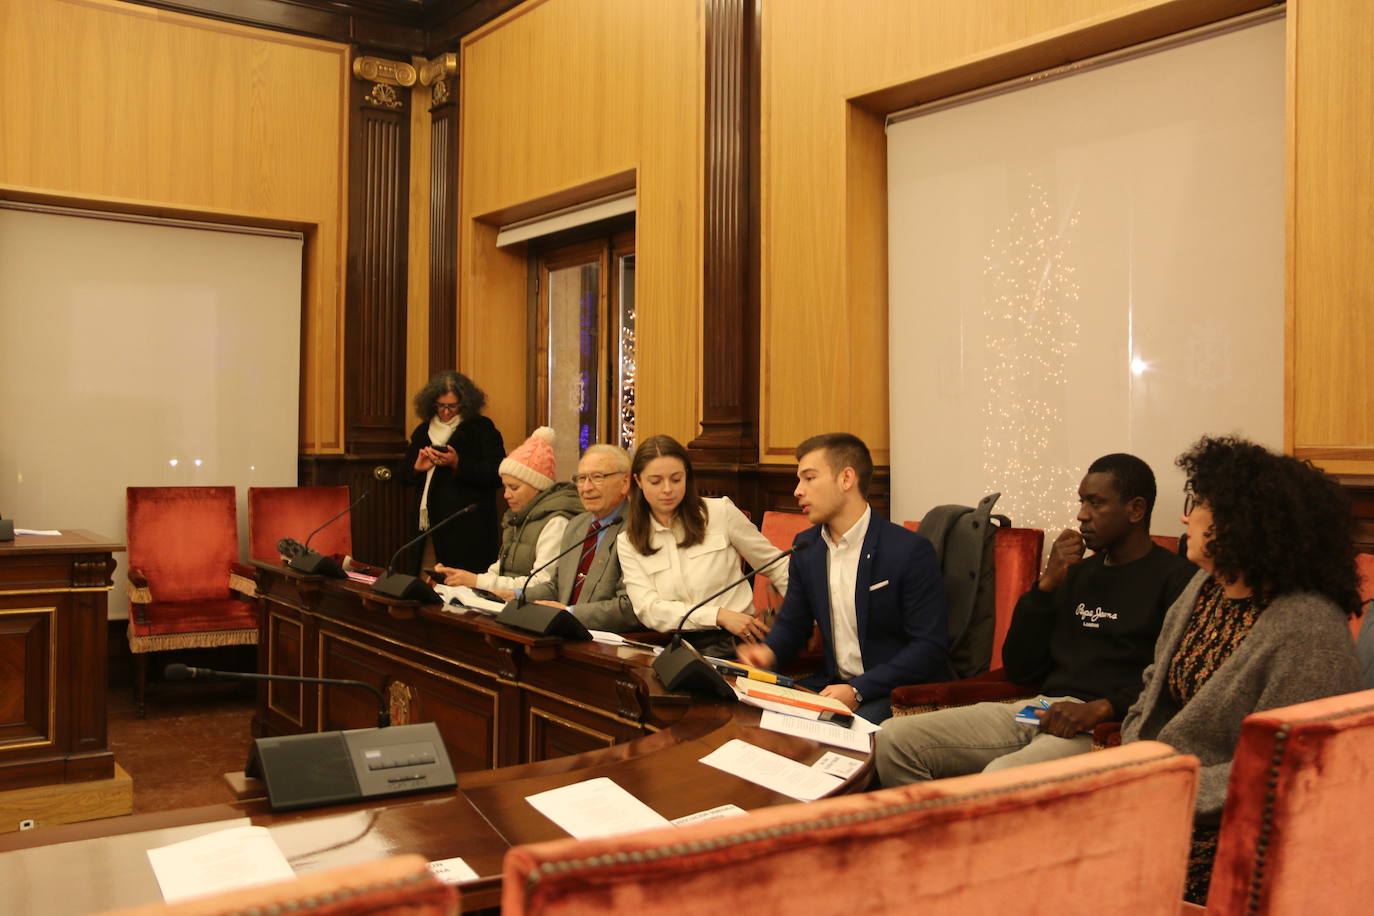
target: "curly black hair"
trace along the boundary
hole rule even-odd
[[[452,370],[437,373],[414,397],[413,404],[416,415],[427,422],[437,414],[436,402],[439,397],[449,393],[456,394],[459,400],[459,412],[464,421],[477,417],[486,403],[486,395],[467,376]]]
[[[1325,596],[1352,617],[1360,614],[1359,579],[1355,559],[1355,523],[1348,498],[1338,483],[1310,463],[1272,452],[1240,437],[1203,437],[1176,460],[1186,474],[1191,492],[1211,510],[1213,520],[1207,552],[1220,578],[1242,578],[1264,605],[1280,594],[1311,592]]]

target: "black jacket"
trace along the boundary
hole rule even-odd
[[[428,511],[431,527],[458,510],[474,502],[478,509],[439,530],[433,537],[436,559],[445,565],[477,572],[484,571],[496,558],[498,549],[497,500],[500,483],[498,468],[505,454],[502,437],[490,419],[480,415],[459,424],[448,443],[458,453],[457,467],[436,467],[428,496]],[[423,492],[426,472],[417,472],[414,467],[420,449],[430,444],[428,421],[423,421],[412,432],[409,446],[398,470],[399,479],[415,489],[411,504],[411,519],[418,534],[420,496]],[[422,550],[415,548],[411,565],[417,567]]]

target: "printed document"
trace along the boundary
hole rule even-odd
[[[169,845],[147,850],[147,855],[165,900],[171,902],[258,884],[291,879],[295,874],[266,827],[247,825],[219,831]]]
[[[602,777],[580,782],[528,796],[525,800],[573,837],[583,839],[670,826],[670,822],[608,778]]]
[[[701,759],[702,763],[801,801],[814,800],[838,789],[843,784],[839,778],[814,769],[783,756],[738,739],[732,739]]]

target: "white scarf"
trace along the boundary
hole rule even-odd
[[[432,444],[438,446],[446,445],[461,421],[461,415],[455,415],[452,420],[444,421],[436,414],[429,422],[428,435]],[[419,515],[419,529],[426,530],[429,526],[429,516],[427,502],[428,495],[435,467],[431,467],[426,473],[424,488],[422,494]]]

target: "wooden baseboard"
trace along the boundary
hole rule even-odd
[[[0,832],[17,832],[22,822],[34,821],[34,828],[132,814],[133,788],[129,774],[115,762],[115,775],[112,779],[59,784],[18,789],[0,793]]]

